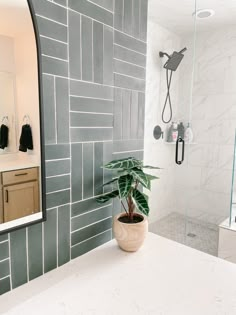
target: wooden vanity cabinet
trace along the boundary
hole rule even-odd
[[[1,173],[2,190],[3,210],[3,222],[8,222],[17,219],[39,212],[40,208],[39,203],[39,184],[38,167],[33,168],[25,169],[4,172]]]

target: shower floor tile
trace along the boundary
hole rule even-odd
[[[149,231],[164,237],[186,245],[193,248],[215,256],[217,256],[218,250],[218,240],[219,234],[217,226],[212,224],[207,224],[199,220],[190,218],[177,213],[172,213],[167,216],[149,225]]]

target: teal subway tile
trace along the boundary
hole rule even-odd
[[[84,254],[93,249],[111,240],[111,230],[109,231],[107,231],[88,240],[80,244],[73,246],[71,250],[71,258],[73,259],[79,256]]]
[[[113,24],[113,14],[107,10],[106,10],[101,7],[96,5],[91,2],[84,0],[79,0],[81,1],[75,0],[68,0],[68,7],[80,13],[90,17],[105,24],[112,26]]]
[[[7,241],[3,243],[0,243],[0,261],[5,259],[9,257],[9,245]]]
[[[103,232],[107,230],[111,229],[112,225],[112,218],[109,218],[102,221],[89,226],[82,229],[71,234],[73,235],[71,236],[72,242],[72,246],[77,244],[87,239]]]
[[[10,274],[10,272],[9,259],[2,261],[0,261],[0,279],[3,278],[4,278]]]
[[[55,4],[54,3],[49,1],[43,0],[37,1],[39,0],[33,0],[34,9],[36,13],[37,14],[52,20],[56,21],[60,23],[67,24],[67,10],[64,8]]]
[[[0,280],[0,295],[4,294],[5,293],[6,293],[11,290],[10,283],[10,277],[7,277],[7,278]]]
[[[104,206],[104,207],[97,210],[86,213],[77,217],[72,218],[72,228],[71,226],[72,231],[74,231],[78,229],[80,229],[86,226],[97,222],[98,221],[105,219],[111,216],[112,212],[112,206],[110,205],[106,206]]]
[[[44,273],[48,272],[57,267],[57,210],[56,208],[47,212],[47,220],[44,224]]]
[[[36,224],[38,225],[33,225],[29,227],[28,228],[28,264],[29,276],[29,280],[31,280],[42,275],[43,273],[43,254],[42,233],[42,224]]]
[[[58,207],[58,266],[60,266],[64,264],[70,260],[70,205],[65,205],[67,206]]]
[[[71,182],[72,198],[72,202],[78,201],[82,199],[82,158],[83,160],[82,153],[82,145],[83,144],[80,143],[76,144],[72,144],[71,149],[71,160],[72,158],[71,166]]]
[[[21,229],[10,234],[10,252],[11,270],[12,284],[12,288],[15,288],[27,282],[27,260],[26,239],[26,229]]]
[[[105,113],[113,113],[113,101],[111,100],[105,100],[93,98],[73,97],[70,98],[71,102],[71,110],[74,111],[86,112]]]

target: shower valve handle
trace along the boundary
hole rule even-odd
[[[176,164],[181,165],[183,163],[184,159],[185,145],[185,141],[180,137],[179,137],[176,142],[176,151],[175,160]],[[179,143],[182,143],[182,156],[181,160],[179,160]]]

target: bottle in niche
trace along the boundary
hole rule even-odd
[[[172,122],[167,131],[167,137],[166,141],[169,142],[173,142],[172,134],[173,130],[173,124],[175,123]]]
[[[182,122],[181,121],[178,125],[178,138],[184,139],[185,133],[185,128]]]
[[[191,143],[193,140],[193,133],[190,123],[189,124],[188,122],[187,127],[185,131],[184,138],[186,142]]]
[[[172,137],[172,142],[176,142],[178,138],[178,124],[173,122]]]

